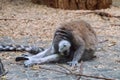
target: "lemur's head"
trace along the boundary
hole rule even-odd
[[[69,41],[65,40],[61,40],[59,43],[58,47],[60,48],[58,49],[61,54],[63,54],[66,50],[68,52],[70,50],[71,44]]]

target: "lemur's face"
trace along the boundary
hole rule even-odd
[[[61,54],[63,54],[66,50],[68,52],[69,51],[71,46],[70,42],[66,40],[62,40],[61,42],[60,40],[58,47],[60,48],[58,49]]]

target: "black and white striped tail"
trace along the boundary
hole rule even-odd
[[[36,54],[45,50],[41,47],[28,46],[20,45],[0,45],[0,52],[3,51],[24,51],[28,52],[32,54]]]

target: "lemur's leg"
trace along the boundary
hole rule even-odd
[[[47,55],[55,54],[54,53],[54,48],[52,46],[47,49],[35,55],[31,56],[31,58],[41,58]]]
[[[59,55],[57,54],[53,54],[42,58],[35,58],[24,61],[24,63],[25,67],[32,66],[34,64],[39,64],[46,63],[54,61],[58,61],[59,59]]]
[[[27,66],[32,65],[33,65],[33,64],[42,62],[47,61],[45,60],[50,58],[47,58],[46,58],[41,61],[40,60],[44,57],[46,57],[50,55],[53,55],[55,51],[54,50],[53,46],[51,46],[51,47],[45,50],[44,51],[37,54],[29,57],[24,57],[27,58],[25,62],[25,66],[29,65]],[[54,58],[53,56],[52,58]],[[28,60],[27,61],[27,59],[28,59]],[[50,60],[51,60],[52,59],[50,59]]]

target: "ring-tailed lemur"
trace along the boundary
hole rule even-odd
[[[78,61],[83,60],[90,60],[94,58],[95,57],[94,55],[96,48],[97,43],[97,39],[96,34],[93,29],[87,22],[80,20],[76,21],[74,21],[66,22],[62,24],[60,24],[60,25],[56,30],[54,34],[54,35],[53,39],[52,44],[49,48],[44,50],[44,51],[32,56],[28,57],[22,57],[26,60],[24,62],[25,66],[30,66],[34,64],[40,64],[53,61],[58,61],[61,59],[59,58],[65,57],[69,61],[71,61],[67,63],[72,66],[76,66],[78,63]],[[62,54],[63,56],[61,56]],[[63,54],[64,52],[64,55]]]

